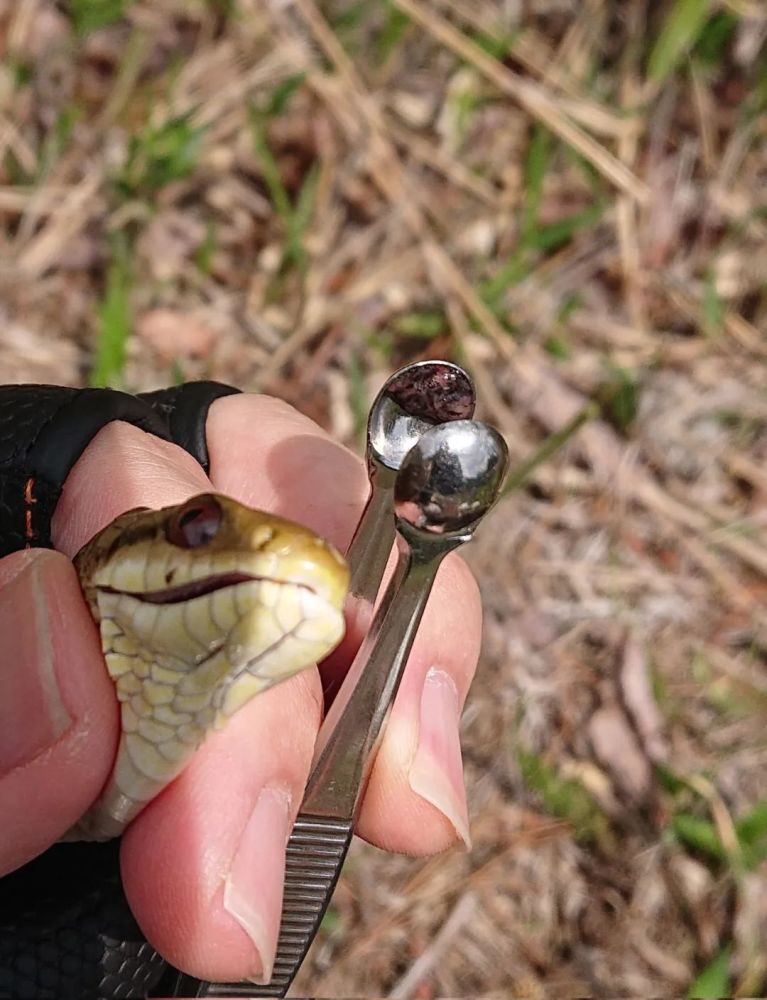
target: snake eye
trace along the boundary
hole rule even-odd
[[[215,537],[220,527],[222,519],[222,510],[217,500],[211,495],[203,495],[188,502],[173,515],[166,529],[166,537],[171,544],[188,549],[201,547]]]

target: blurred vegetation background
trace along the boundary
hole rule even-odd
[[[425,860],[393,857],[358,843],[296,991],[316,995],[460,996],[634,995],[751,996],[767,992],[767,535],[767,118],[767,6],[760,0],[285,0],[0,0],[0,371],[3,380],[148,388],[206,376],[285,397],[354,448],[360,448],[368,405],[387,373],[410,359],[447,356],[466,365],[477,380],[482,415],[504,431],[516,466],[508,495],[469,554],[486,599],[485,651],[462,723],[474,847]]]

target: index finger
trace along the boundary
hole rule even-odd
[[[459,838],[468,844],[469,832],[457,721],[477,664],[481,630],[481,608],[478,589],[470,571],[458,556],[445,558],[434,585],[384,736],[366,793],[358,826],[359,833],[380,847],[412,854],[437,853]],[[369,489],[363,462],[310,420],[279,401],[265,396],[242,395],[216,400],[207,419],[211,478],[218,489],[254,506],[261,506],[303,522],[345,551],[358,521]],[[358,626],[333,658],[332,667],[343,675],[362,637]]]
[[[309,669],[243,705],[221,731],[209,735],[182,773],[144,808],[124,833],[120,854],[125,894],[147,938],[175,966],[206,979],[233,979],[268,971],[280,912],[284,843],[304,785],[320,713],[320,699],[316,671]],[[195,462],[180,449],[126,425],[112,424],[100,431],[67,478],[54,525],[54,541],[69,554],[118,513],[135,506],[161,507],[187,499],[190,494],[210,490],[210,483]],[[248,838],[257,842],[257,853],[250,852]]]

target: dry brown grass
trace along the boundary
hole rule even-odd
[[[93,373],[136,390],[203,375],[282,395],[357,448],[368,402],[387,373],[407,359],[446,356],[465,362],[477,379],[484,416],[502,428],[519,463],[593,399],[600,412],[502,504],[469,555],[485,593],[486,639],[483,660],[462,722],[475,847],[428,860],[395,858],[356,843],[328,920],[296,987],[314,995],[650,995],[683,993],[712,959],[724,958],[726,990],[743,996],[767,991],[767,816],[753,853],[739,821],[767,798],[767,537],[767,340],[767,151],[764,5],[743,0],[711,4],[693,56],[655,80],[647,70],[674,3],[543,0],[399,0],[374,5],[316,0],[132,3],[115,23],[78,37],[59,5],[43,0],[0,0],[0,341],[3,381],[83,382]]]

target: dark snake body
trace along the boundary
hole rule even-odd
[[[153,996],[206,996],[210,985],[186,976],[169,965],[146,941],[130,911],[122,889],[119,867],[119,840],[106,843],[61,843],[0,881],[0,1000],[31,998],[123,998]],[[67,474],[99,429],[112,420],[121,419],[184,448],[208,471],[205,425],[208,409],[215,399],[239,390],[214,382],[198,382],[135,396],[112,390],[26,385],[0,387],[0,556],[28,547],[51,547],[50,523]],[[243,995],[235,985],[215,991],[216,995]]]

